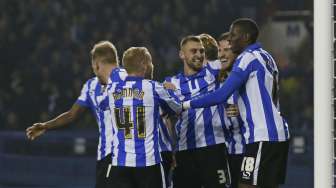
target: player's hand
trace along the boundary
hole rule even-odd
[[[36,123],[34,124],[33,125],[33,126],[27,128],[26,131],[26,135],[29,140],[33,140],[38,137],[42,135],[47,129],[46,124],[44,123]]]
[[[231,104],[226,108],[226,113],[228,117],[235,117],[239,116],[239,110],[237,105]]]
[[[176,90],[176,86],[172,83],[168,82],[164,82],[163,85],[165,89],[170,89],[175,91]]]

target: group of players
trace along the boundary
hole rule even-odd
[[[181,41],[179,55],[183,63],[183,71],[175,76],[167,77],[163,84],[153,81],[153,66],[150,52],[144,47],[131,47],[124,52],[122,58],[123,68],[119,67],[117,50],[112,43],[105,41],[97,43],[91,51],[92,68],[96,76],[85,83],[80,95],[70,110],[49,121],[35,124],[26,130],[27,137],[32,140],[41,135],[47,130],[66,125],[78,118],[88,107],[96,117],[100,134],[97,154],[96,187],[131,188],[155,188],[164,187],[187,188],[215,188],[219,187],[246,188],[276,188],[285,181],[289,134],[287,123],[280,114],[278,98],[278,79],[279,73],[275,62],[270,54],[261,47],[257,40],[259,32],[256,23],[250,19],[242,18],[233,21],[229,32],[222,34],[217,41],[207,34],[185,36]],[[170,117],[177,117],[176,125],[172,125]]]

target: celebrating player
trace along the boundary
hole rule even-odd
[[[230,30],[230,42],[231,48],[234,53],[240,54],[234,63],[232,71],[222,87],[216,91],[198,99],[184,102],[183,105],[185,109],[192,108],[202,108],[218,104],[224,102],[232,95],[235,90],[238,90],[238,104],[241,116],[244,122],[244,135],[246,142],[246,149],[241,167],[240,188],[249,188],[253,187],[270,188],[276,188],[285,181],[289,133],[288,126],[284,119],[280,114],[278,106],[278,77],[279,73],[275,62],[270,54],[261,48],[260,44],[256,42],[259,32],[256,23],[250,19],[238,19],[232,23]]]

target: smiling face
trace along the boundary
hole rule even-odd
[[[205,57],[204,48],[201,42],[191,41],[187,41],[183,46],[180,52],[180,57],[183,61],[184,63],[184,67],[185,71],[193,73],[195,73],[199,71],[203,68],[203,61]]]

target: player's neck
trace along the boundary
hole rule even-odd
[[[116,68],[118,67],[114,65],[110,65],[103,68],[103,73],[101,77],[100,76],[100,80],[101,84],[106,85],[108,82],[111,72]]]
[[[196,74],[198,71],[197,71],[185,66],[184,69],[184,75],[189,76]]]
[[[144,74],[142,73],[135,72],[133,73],[129,73],[128,76],[137,77],[144,77]]]

